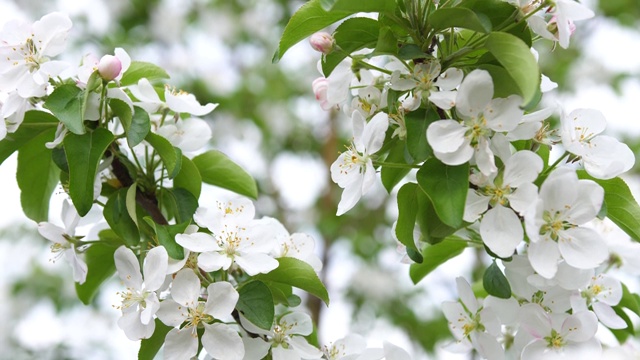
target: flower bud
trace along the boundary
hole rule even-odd
[[[317,32],[310,37],[309,41],[313,49],[326,55],[332,52],[334,48],[335,41],[333,37],[329,33],[323,32]]]
[[[113,80],[120,75],[122,68],[122,63],[118,57],[111,55],[104,55],[100,60],[98,66],[98,70],[99,74],[104,80],[109,81]]]
[[[329,102],[327,98],[327,93],[329,85],[329,81],[323,77],[321,77],[314,80],[312,84],[313,91],[317,101],[318,101],[322,109],[326,111],[330,110],[333,106]]]

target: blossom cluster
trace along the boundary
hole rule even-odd
[[[460,301],[443,303],[443,311],[456,342],[447,347],[452,351],[469,351],[473,348],[485,359],[601,358],[602,345],[595,335],[599,323],[610,329],[626,329],[630,321],[620,316],[624,285],[608,271],[619,266],[617,250],[607,242],[600,223],[607,214],[606,195],[613,190],[607,185],[632,168],[636,160],[629,146],[603,133],[607,122],[600,111],[592,109],[576,109],[567,114],[553,106],[535,111],[521,93],[505,91],[498,72],[491,68],[456,68],[444,40],[434,37],[430,54],[412,60],[366,49],[353,52],[328,74],[313,81],[314,94],[324,110],[342,110],[352,121],[352,144],[331,166],[331,177],[343,191],[336,214],[341,215],[353,208],[361,197],[373,188],[381,170],[384,185],[389,191],[401,180],[390,184],[383,176],[387,170],[420,168],[417,175],[418,191],[424,190],[442,224],[453,228],[449,234],[474,246],[480,246],[494,259],[484,278],[484,288],[489,294],[478,300],[468,282],[461,277],[456,280]],[[518,9],[518,18],[524,20],[531,31],[566,48],[577,21],[593,17],[593,12],[576,1],[536,1],[508,1]],[[467,199],[460,204],[461,220],[456,224],[438,211],[437,195],[425,188],[425,177],[439,176],[425,171],[429,162],[437,162],[447,169],[465,169],[462,178],[446,178],[440,182],[463,181],[468,183],[461,192]],[[433,240],[429,221],[415,216],[422,206],[417,199],[406,211],[398,197],[400,217],[412,212],[411,229],[400,229],[400,220],[393,227],[394,236],[414,232],[413,238],[402,242],[408,247],[415,245],[413,259],[418,267],[424,259],[414,253],[438,245],[446,236]],[[426,130],[416,135],[407,124],[409,118],[427,112],[419,118]],[[404,143],[404,158],[385,154],[394,143]],[[426,141],[431,153],[418,158],[415,144]],[[543,81],[536,90],[542,95],[551,89]],[[625,244],[637,252],[640,245],[629,240]],[[329,62],[330,56],[323,52],[322,66]],[[554,114],[559,117],[559,126],[555,126]]]

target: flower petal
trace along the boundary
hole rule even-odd
[[[195,252],[205,252],[210,251],[221,250],[217,243],[214,237],[208,234],[204,233],[197,232],[192,234],[177,234],[175,238],[176,242],[180,245],[189,250]]]
[[[447,119],[436,121],[430,124],[427,130],[427,139],[429,143],[436,152],[447,153],[457,152],[465,144],[465,134],[468,128],[454,120]]]
[[[540,239],[539,241],[530,243],[528,250],[528,258],[534,270],[544,278],[550,279],[557,273],[558,261],[560,258],[560,254],[557,243],[550,239]]]
[[[115,265],[119,276],[127,288],[137,289],[138,290],[142,289],[142,277],[138,260],[131,249],[128,248],[123,245],[116,250],[114,254]]]
[[[239,298],[239,295],[235,288],[230,283],[225,281],[226,282],[216,282],[209,285],[207,289],[208,297],[205,307],[205,313],[212,315],[215,319],[223,319],[229,316],[234,309]]]
[[[211,324],[203,323],[205,330],[201,340],[203,346],[209,355],[211,355],[214,359],[231,360],[243,360],[245,353],[245,349],[242,340],[237,331],[228,325],[220,323],[215,323]]]
[[[194,308],[198,301],[201,291],[200,282],[193,269],[187,268],[178,272],[175,277],[172,284],[171,293],[173,300],[182,305]]]
[[[383,112],[378,112],[365,126],[362,135],[362,142],[365,148],[366,154],[373,154],[380,150],[384,142],[385,134],[389,124],[388,115]]]
[[[456,110],[465,117],[475,117],[487,106],[493,97],[494,89],[492,79],[488,72],[484,70],[474,70],[466,76],[459,87],[456,103]]]
[[[606,245],[598,233],[591,229],[578,227],[569,229],[563,231],[558,242],[558,247],[560,252],[567,263],[572,266],[581,269],[595,268],[608,258],[608,251]]]
[[[164,350],[164,360],[189,360],[198,353],[198,341],[197,337],[192,336],[191,331],[188,329],[178,330],[180,329],[172,329],[166,336]]]
[[[524,232],[520,220],[513,210],[500,205],[498,205],[486,212],[481,221],[480,226],[480,233],[484,243],[497,255],[502,258],[506,258],[512,256],[516,248],[524,240]]]
[[[162,246],[157,246],[149,251],[145,259],[143,267],[145,287],[148,290],[154,291],[159,289],[161,287],[165,280],[168,264],[168,255],[166,249]]]

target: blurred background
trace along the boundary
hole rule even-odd
[[[122,46],[134,59],[152,62],[164,67],[172,77],[169,84],[195,94],[202,103],[221,103],[206,119],[214,132],[211,145],[226,153],[257,179],[261,195],[255,205],[259,215],[278,217],[291,232],[308,232],[316,238],[316,251],[325,264],[321,275],[332,299],[329,309],[310,297],[304,304],[319,324],[319,342],[324,345],[354,331],[368,338],[370,346],[381,346],[384,339],[408,350],[417,359],[469,359],[473,355],[455,356],[440,349],[449,339],[446,321],[439,312],[440,302],[457,298],[453,279],[461,275],[478,280],[487,264],[482,256],[469,249],[415,286],[408,277],[408,265],[401,263],[390,228],[397,215],[394,198],[379,184],[354,209],[339,218],[334,215],[341,190],[330,181],[328,168],[351,137],[349,120],[343,113],[322,111],[311,93],[311,82],[321,74],[316,70],[319,57],[305,41],[292,48],[277,65],[270,62],[287,19],[304,1],[274,0],[0,0],[0,25],[15,17],[33,22],[52,10],[68,13],[74,23],[63,59],[76,63],[88,52],[100,57]],[[48,241],[37,235],[36,226],[21,213],[13,156],[0,167],[3,190],[0,223],[0,359],[136,359],[139,342],[130,342],[116,325],[119,282],[114,280],[103,289],[91,306],[83,306],[75,297],[70,267],[63,262],[52,262]],[[542,71],[559,85],[544,101],[561,103],[567,112],[584,106],[601,110],[610,122],[609,133],[625,140],[638,155],[640,146],[640,4],[637,0],[582,1],[599,13],[595,19],[580,23],[568,50],[539,47]],[[222,192],[211,189],[200,198],[200,206],[210,206]],[[61,193],[52,200],[52,222],[59,217]],[[640,187],[633,173],[626,177],[636,195]],[[637,292],[639,287],[631,281],[628,287]]]

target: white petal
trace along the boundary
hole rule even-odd
[[[377,152],[382,147],[385,136],[385,133],[387,129],[389,124],[388,115],[383,112],[379,112],[365,126],[362,135],[362,141],[365,148],[367,154],[373,154]]]
[[[483,113],[487,122],[487,126],[493,130],[499,132],[505,132],[513,130],[521,121],[524,111],[519,107],[522,103],[522,98],[516,95],[512,95],[507,98],[500,98],[491,100],[484,110]]]
[[[572,266],[581,269],[595,268],[608,258],[608,251],[606,245],[598,233],[591,229],[578,227],[563,231],[558,242],[558,247],[560,252],[567,263]]]
[[[541,158],[535,153],[524,149],[523,151],[519,151],[512,155],[505,163],[505,170],[503,178],[503,184],[506,185],[517,188],[524,183],[530,183],[534,182],[543,168],[543,163]]]
[[[162,103],[159,97],[154,88],[151,84],[148,79],[143,78],[138,81],[137,86],[133,86],[129,87],[129,89],[135,98],[143,102],[145,102],[158,105]]]
[[[560,253],[558,249],[558,245],[552,240],[548,239],[542,239],[539,241],[530,243],[528,250],[528,258],[534,270],[543,277],[549,279],[555,275],[557,271],[557,263],[560,258]]]
[[[65,230],[57,226],[47,222],[40,222],[38,225],[38,230],[39,234],[48,240],[60,244],[66,244],[69,242],[64,238]]]
[[[171,299],[168,299],[161,302],[158,310],[156,314],[161,321],[166,325],[175,327],[181,325],[187,318],[189,309],[183,305],[179,304]]]
[[[211,251],[220,250],[215,238],[209,234],[203,233],[197,232],[199,233],[187,234],[177,234],[175,238],[176,242],[177,243],[187,249],[194,252],[204,252]]]
[[[245,353],[244,345],[237,331],[232,328],[228,325],[220,323],[209,324],[203,323],[205,330],[201,340],[204,347],[208,354],[212,356],[214,359],[229,360],[243,360]]]
[[[301,358],[306,359],[320,359],[323,354],[320,350],[309,344],[305,338],[300,336],[293,336],[289,341],[290,346],[298,353]]]
[[[149,324],[145,325],[140,322],[140,314],[136,311],[132,311],[125,313],[117,322],[118,326],[124,331],[128,339],[135,341],[145,338],[149,338],[153,333],[155,329],[155,322],[151,321]]]
[[[202,269],[208,272],[215,271],[222,269],[227,270],[231,265],[233,261],[230,257],[223,253],[213,251],[201,253],[198,257],[198,266]]]
[[[445,164],[454,166],[463,164],[469,161],[473,157],[474,153],[474,148],[470,146],[470,141],[466,139],[463,145],[459,149],[454,152],[445,153],[439,152],[434,150],[434,154],[439,160]]]
[[[384,341],[383,345],[385,360],[411,360],[411,356],[403,349],[387,341]]]
[[[584,342],[594,337],[598,327],[598,321],[596,315],[590,311],[583,311],[581,312],[577,312],[569,316],[562,324],[561,333],[567,341]]]
[[[147,257],[145,259],[143,269],[144,275],[145,289],[153,291],[158,290],[164,282],[166,275],[168,263],[168,255],[166,250],[163,246],[159,246],[152,249],[147,253]]]
[[[244,345],[245,353],[243,360],[262,360],[268,354],[271,344],[258,337],[259,338],[251,338],[246,336],[242,336],[242,341]]]
[[[114,253],[114,258],[117,271],[120,278],[124,283],[126,287],[139,290],[142,289],[142,277],[138,260],[131,249],[121,245]]]
[[[271,350],[273,360],[300,360],[301,358],[299,354],[295,350],[291,349],[286,349],[280,346],[276,346],[278,347],[273,347]]]
[[[190,329],[179,330],[177,329],[172,329],[166,336],[164,350],[164,360],[189,360],[197,354],[198,345],[198,341],[197,337],[192,336]]]
[[[435,80],[435,84],[441,89],[446,91],[455,89],[462,82],[464,75],[463,71],[459,69],[455,68],[449,68],[444,72]]]
[[[612,137],[600,135],[590,141],[590,148],[582,156],[584,164],[585,170],[592,176],[599,179],[611,179],[631,169],[635,163],[635,157],[633,153],[627,145]]]
[[[456,103],[457,93],[456,91],[443,91],[435,92],[437,91],[432,91],[429,96],[428,99],[440,109],[448,110],[455,106]]]
[[[498,205],[485,213],[480,224],[480,233],[484,242],[489,248],[493,252],[500,257],[505,258],[512,256],[516,247],[524,240],[524,232],[520,221],[517,215],[511,209]]]
[[[478,332],[476,331],[471,334],[472,343],[474,347],[483,358],[495,360],[501,360],[505,358],[505,351],[499,343],[495,337],[485,332]]]
[[[208,114],[216,108],[218,104],[209,103],[205,105],[200,104],[193,94],[183,93],[174,94],[167,88],[165,91],[165,98],[167,106],[176,113],[188,113],[195,116],[202,116]]]
[[[205,307],[205,313],[212,315],[215,319],[223,319],[229,316],[235,307],[239,298],[239,295],[235,288],[230,283],[225,281],[226,282],[215,282],[207,287],[208,297]]]
[[[467,130],[465,126],[454,120],[450,120],[439,120],[430,124],[427,130],[427,139],[434,151],[442,153],[449,153],[458,151],[465,144],[465,134]]]
[[[465,77],[459,88],[456,103],[456,110],[464,116],[469,117],[473,117],[479,114],[489,103],[493,97],[494,89],[492,79],[488,72],[484,70],[474,70]]]
[[[171,293],[173,300],[182,305],[192,307],[197,304],[201,289],[200,282],[193,269],[187,268],[178,272],[175,277],[172,284]]]
[[[623,329],[627,328],[627,324],[619,315],[615,313],[611,306],[601,302],[597,302],[592,305],[593,309],[599,320],[601,322],[606,326],[611,329]]]
[[[523,215],[535,206],[538,195],[538,189],[534,184],[530,183],[524,183],[519,186],[513,193],[508,196],[509,203],[510,207],[517,211],[521,215]]]
[[[279,263],[272,257],[266,254],[260,253],[245,253],[240,255],[236,255],[234,259],[237,265],[243,269],[248,275],[253,276],[259,273],[267,273],[278,267]]]
[[[296,334],[306,336],[310,334],[313,330],[313,325],[310,316],[304,313],[300,312],[293,312],[285,315],[281,318],[279,322],[284,329],[289,328],[284,333],[291,334]]]
[[[551,334],[552,328],[551,319],[540,305],[533,303],[522,305],[520,321],[522,327],[536,339],[541,339]]]
[[[490,197],[477,194],[474,190],[470,189],[467,194],[463,219],[467,222],[473,222],[477,220],[480,216],[483,213],[487,210],[490,199]]]
[[[352,123],[353,137],[353,141],[356,148],[361,153],[365,151],[365,148],[363,139],[363,135],[366,124],[367,125],[365,117],[358,111],[354,111],[351,117]]]
[[[360,199],[362,195],[362,182],[365,179],[361,176],[357,178],[357,182],[351,184],[343,190],[340,202],[339,202],[336,215],[339,216],[345,213],[355,206],[355,205]]]
[[[488,141],[484,138],[480,138],[479,142],[475,149],[475,158],[477,165],[479,169],[483,174],[488,176],[493,173],[497,172],[497,168],[495,164],[495,160],[494,155],[490,148]]]
[[[116,77],[116,80],[121,80],[123,75],[127,71],[131,64],[131,59],[127,52],[122,48],[119,47],[114,49],[114,55],[120,60],[121,64],[121,70],[120,74]]]

